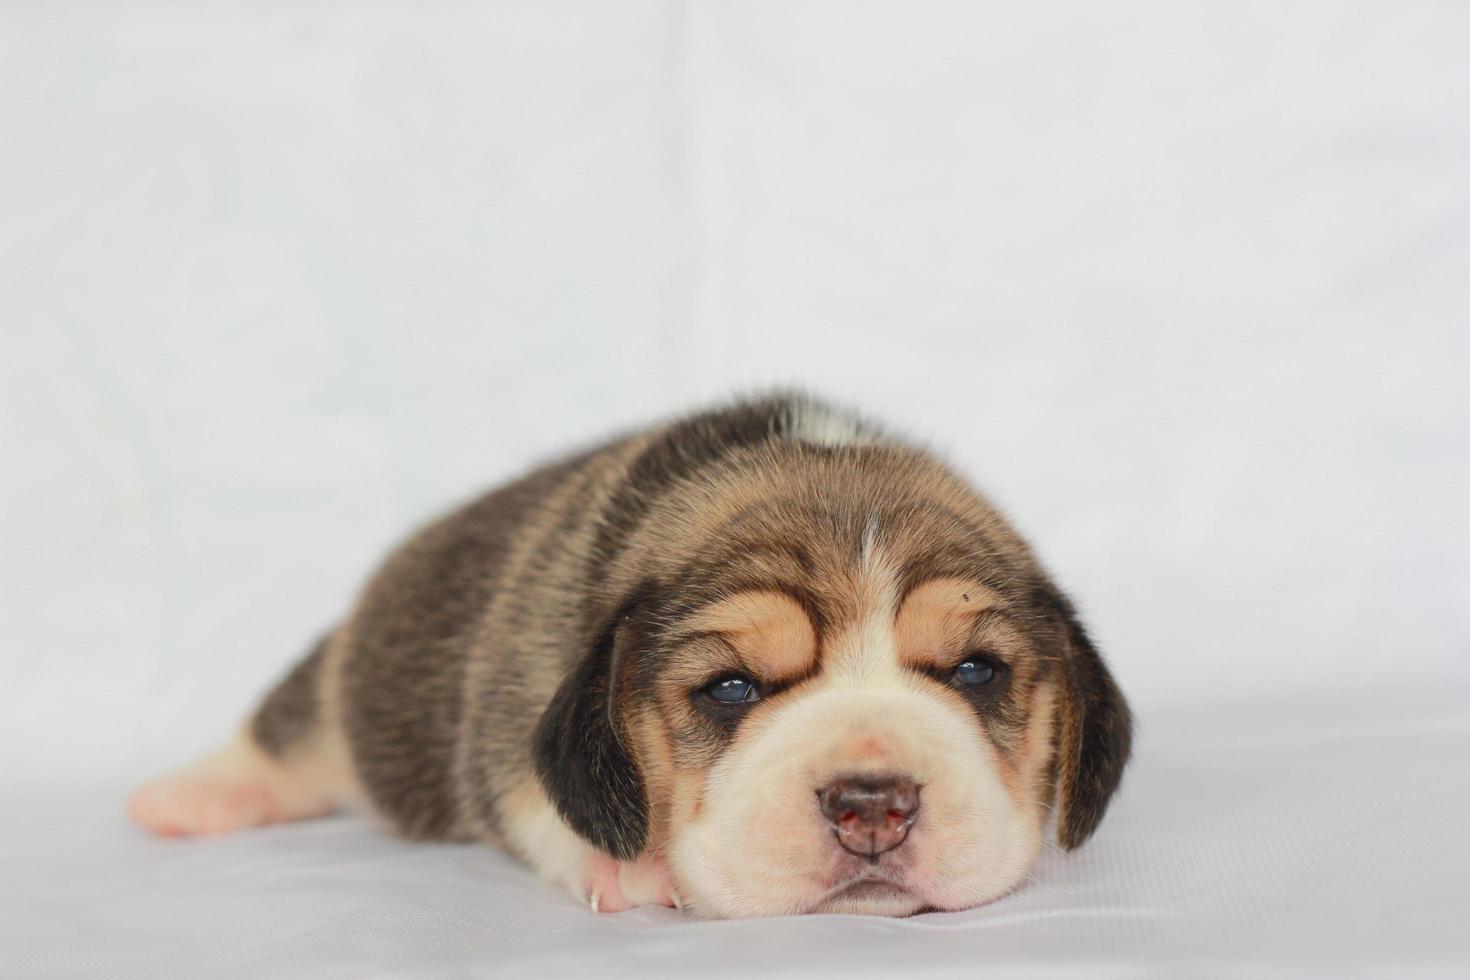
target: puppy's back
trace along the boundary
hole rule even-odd
[[[876,440],[875,433],[853,417],[799,395],[781,394],[687,416],[541,467],[428,525],[392,552],[366,585],[354,609],[266,696],[237,742],[189,769],[144,788],[133,800],[134,817],[159,831],[197,832],[200,821],[222,829],[318,814],[344,803],[365,803],[399,833],[412,838],[503,841],[499,802],[531,776],[534,725],[625,584],[609,582],[625,546],[660,499],[741,451],[777,440],[844,446]],[[234,806],[205,819],[180,789],[212,785],[266,787],[270,805]],[[222,798],[217,789],[202,792],[210,802]]]
[[[340,721],[358,781],[376,811],[389,819],[400,832],[410,837],[464,839],[476,835],[463,816],[454,767],[464,711],[465,676],[481,620],[496,595],[525,587],[525,545],[566,521],[576,485],[613,450],[611,446],[542,467],[429,525],[394,552],[367,586],[354,613],[338,631],[327,656],[321,698],[326,723]]]

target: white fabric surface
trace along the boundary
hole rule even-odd
[[[1470,400],[1470,4],[1405,2],[1284,4],[406,3],[0,2],[0,837],[0,976],[207,976],[826,974],[1463,976],[1470,972],[1466,749],[1470,749]],[[646,911],[597,920],[485,850],[405,846],[346,819],[191,845],[145,841],[119,819],[125,788],[227,736],[259,693],[343,607],[376,558],[412,524],[553,451],[746,385],[799,380],[931,439],[1006,506],[1077,600],[1140,715],[1141,742],[1122,794],[1095,840],[1071,858],[1049,855],[1028,887],[986,910],[890,923],[839,918],[704,924]]]
[[[1470,865],[1462,839],[1470,818],[1470,713],[1463,698],[1393,691],[1262,702],[1203,704],[1150,712],[1144,717],[1138,763],[1100,836],[1072,856],[1047,853],[1031,881],[1014,894],[979,910],[889,920],[836,915],[702,923],[661,908],[597,917],[498,853],[476,846],[404,844],[351,817],[294,825],[204,843],[150,840],[122,823],[114,794],[40,792],[9,800],[1,815],[9,886],[0,897],[0,942],[9,975],[43,977],[682,976],[952,976],[956,977],[1185,976],[1463,977],[1467,962]]]

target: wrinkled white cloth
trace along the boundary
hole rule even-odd
[[[123,822],[119,792],[26,789],[0,808],[0,974],[18,977],[199,977],[664,976],[997,977],[1278,976],[1369,977],[1462,976],[1470,959],[1470,862],[1462,839],[1470,820],[1470,708],[1464,692],[1396,690],[1181,707],[1141,713],[1139,753],[1121,794],[1095,839],[1071,855],[1049,852],[1021,890],[982,909],[893,920],[835,916],[702,922],[664,908],[598,916],[498,853],[479,846],[405,844],[350,816],[268,829],[216,840],[154,841]]]
[[[1470,5],[1462,2],[1182,3],[497,2],[0,2],[0,977],[115,977],[820,975],[1467,976],[1467,694],[1470,690],[1470,329]],[[701,924],[652,910],[596,919],[488,850],[404,845],[345,819],[198,843],[147,841],[120,821],[125,789],[226,739],[259,694],[344,609],[373,562],[414,523],[554,452],[745,387],[800,381],[928,440],[996,497],[1072,595],[1140,714],[1139,754],[1098,837],[1071,858],[1048,853],[1032,884],[988,909],[895,922],[835,918]]]

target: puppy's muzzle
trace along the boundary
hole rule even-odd
[[[876,862],[879,856],[900,846],[905,840],[918,812],[920,787],[905,777],[848,777],[835,780],[817,792],[821,811],[830,823],[840,847],[852,854]]]

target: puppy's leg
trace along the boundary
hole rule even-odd
[[[351,795],[353,782],[346,747],[335,720],[328,718],[323,696],[329,640],[324,640],[266,697],[245,729],[228,745],[193,764],[148,783],[134,793],[128,805],[133,821],[162,836],[216,835],[262,824],[324,816]]]
[[[663,859],[649,854],[630,862],[620,861],[600,851],[572,831],[560,817],[533,777],[511,794],[501,810],[505,839],[542,877],[566,889],[595,912],[619,912],[642,905],[682,907],[674,881]]]

